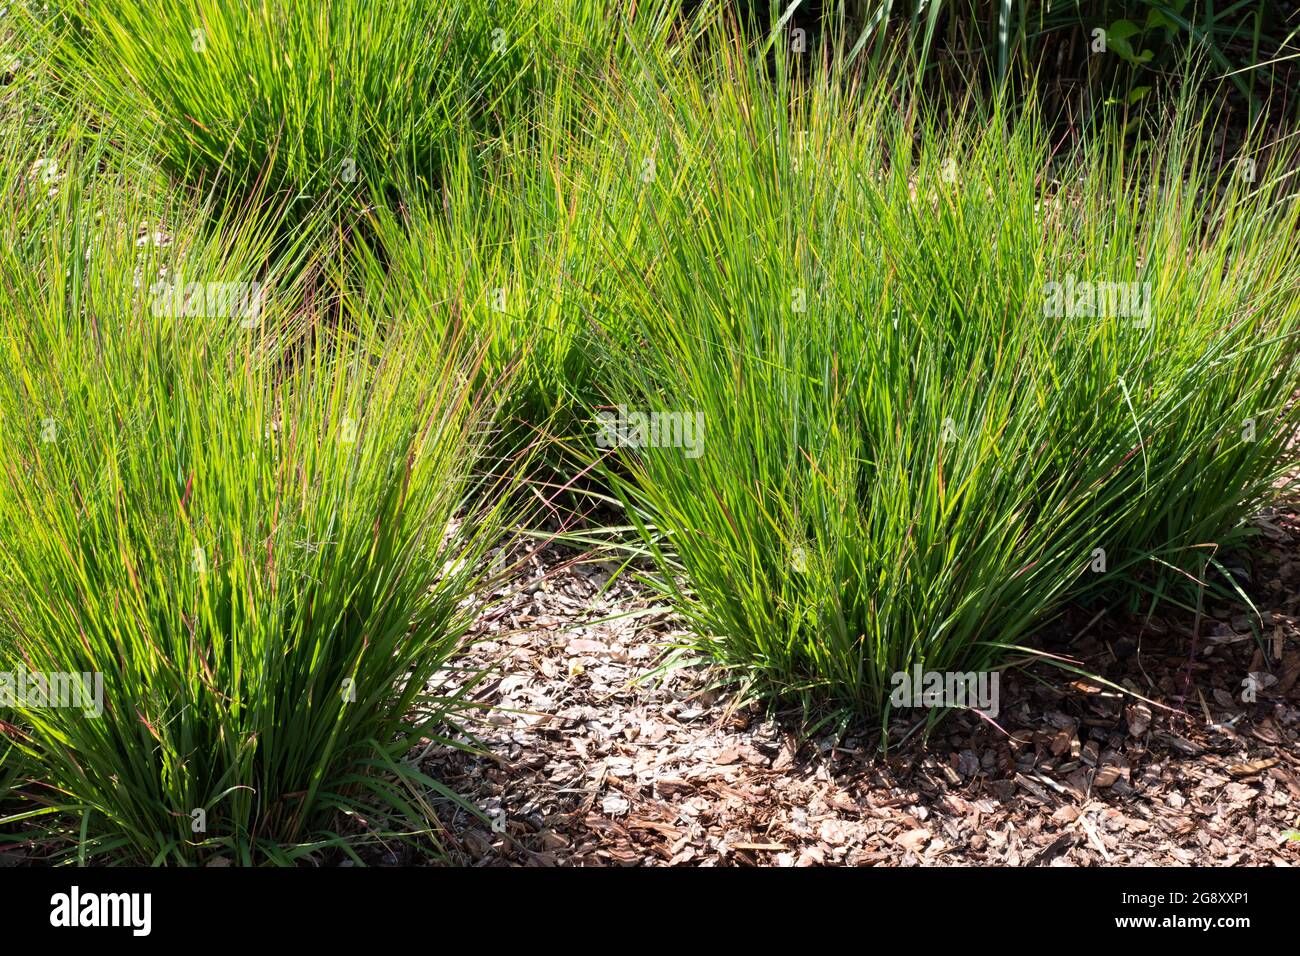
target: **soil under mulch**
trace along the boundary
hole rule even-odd
[[[1245,586],[1263,620],[1242,607],[1207,606],[1200,620],[1181,611],[1152,620],[1066,622],[1076,637],[1051,652],[1072,656],[1087,670],[1163,705],[1154,707],[1051,666],[1004,672],[996,724],[968,712],[951,716],[924,745],[917,737],[881,758],[868,735],[799,738],[792,725],[749,710],[736,711],[710,687],[709,669],[696,665],[653,675],[680,632],[626,575],[609,584],[612,566],[578,561],[553,549],[531,559],[531,583],[481,625],[466,668],[495,668],[473,691],[473,699],[499,708],[473,730],[492,756],[445,751],[428,759],[424,769],[486,812],[490,825],[449,803],[442,808],[453,862],[476,865],[705,865],[752,864],[1259,865],[1300,863],[1300,518],[1288,511],[1262,521],[1271,546],[1256,559]]]

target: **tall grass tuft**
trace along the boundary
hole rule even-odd
[[[470,616],[483,550],[495,541],[499,508],[474,468],[489,411],[472,387],[475,357],[448,340],[436,353],[397,335],[380,342],[328,330],[269,257],[274,223],[159,199],[143,169],[113,167],[114,156],[69,147],[49,183],[16,162],[3,183],[4,205],[22,213],[6,223],[0,254],[0,429],[6,437],[0,473],[0,669],[102,678],[102,701],[19,701],[4,730],[39,775],[25,787],[36,809],[21,815],[70,840],[79,858],[161,863],[293,861],[327,848],[356,856],[355,844],[390,838],[435,839],[436,820],[426,800],[443,789],[420,772],[418,759],[456,704],[427,692],[432,675],[458,646]],[[265,282],[257,312],[228,308],[228,283]]]
[[[575,72],[594,69],[624,41],[620,26],[637,6],[551,0],[518,3],[499,0],[337,0],[266,3],[255,0],[109,0],[105,3],[56,5],[53,30],[63,38],[61,61],[69,84],[123,126],[130,120],[156,132],[160,161],[175,177],[241,200],[254,190],[283,195],[292,211],[329,202],[357,209],[376,201],[395,201],[403,183],[437,187],[447,151],[520,121],[536,106],[538,91],[559,93]],[[674,3],[664,1],[639,14],[647,29],[661,33],[671,25]]]
[[[892,675],[911,669],[965,671],[991,668],[1071,601],[1177,597],[1173,583],[1203,578],[1217,550],[1249,536],[1248,517],[1273,495],[1297,422],[1296,332],[1300,329],[1292,152],[1258,153],[1258,177],[1239,176],[1240,163],[1216,167],[1196,146],[1204,118],[1187,108],[1171,120],[1157,148],[1138,157],[1098,139],[1071,160],[1056,159],[1036,120],[991,110],[945,127],[883,85],[815,81],[801,87],[749,68],[742,51],[722,49],[706,71],[663,69],[653,92],[609,98],[606,140],[656,145],[658,175],[609,197],[611,223],[649,221],[620,272],[617,312],[631,334],[610,336],[620,381],[591,430],[609,432],[613,407],[622,406],[626,424],[606,454],[630,475],[617,483],[659,564],[658,587],[695,628],[699,646],[762,696],[887,719]],[[1083,283],[1121,283],[1131,297],[1082,300]]]

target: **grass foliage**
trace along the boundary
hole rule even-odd
[[[13,739],[40,772],[31,792],[37,815],[53,811],[83,829],[76,848],[81,859],[124,856],[144,862],[289,861],[311,851],[429,829],[428,797],[440,789],[404,757],[435,740],[456,703],[430,696],[426,685],[463,638],[486,547],[496,543],[498,507],[476,473],[486,407],[472,386],[476,357],[446,340],[436,353],[395,335],[382,342],[331,332],[266,258],[275,222],[160,202],[139,169],[100,172],[114,157],[73,147],[59,154],[59,174],[50,182],[11,154],[4,203],[20,214],[7,225],[0,270],[1,425],[8,437],[0,482],[0,577],[5,663],[35,672],[103,674],[103,711],[18,702]],[[202,298],[209,283],[263,281],[265,302],[255,320],[210,313]],[[185,278],[185,291],[168,300],[158,289]],[[416,380],[402,373],[415,360],[427,374]]]
[[[610,219],[625,224],[639,211],[649,223],[622,263],[619,305],[630,333],[617,346],[615,402],[652,412],[699,414],[706,432],[705,451],[643,446],[618,456],[631,475],[618,485],[657,558],[663,592],[693,625],[701,646],[762,694],[887,717],[889,677],[916,665],[939,671],[987,669],[1070,601],[1172,596],[1183,571],[1203,581],[1209,559],[1249,532],[1244,519],[1273,495],[1296,424],[1297,260],[1284,241],[1297,227],[1290,151],[1261,156],[1256,182],[1208,162],[1195,143],[1202,119],[1185,111],[1147,153],[1100,141],[1073,159],[1056,159],[1035,121],[992,112],[940,129],[921,110],[898,108],[884,88],[849,89],[829,83],[803,88],[760,80],[736,50],[714,73],[664,72],[653,96],[613,107],[614,139],[658,145],[655,181],[629,185]],[[1049,282],[1134,283],[1151,308],[1129,315],[1102,302],[1073,314],[1048,314]]]
[[[806,71],[784,43],[745,45],[716,4],[551,2],[104,0],[8,10],[0,32],[12,68],[0,96],[0,570],[0,670],[102,674],[103,713],[20,702],[0,722],[0,794],[10,835],[86,861],[292,863],[399,837],[437,846],[437,799],[457,799],[419,769],[428,747],[450,745],[463,702],[431,692],[480,608],[488,553],[548,489],[518,487],[521,460],[540,450],[560,481],[597,473],[660,593],[691,628],[690,643],[748,693],[813,714],[893,720],[886,700],[894,672],[992,669],[1073,604],[1141,610],[1192,600],[1294,469],[1300,276],[1292,141],[1256,142],[1228,127],[1210,152],[1216,117],[1185,101],[1146,116],[1155,136],[1138,142],[1097,131],[1062,153],[1038,112],[998,96],[938,105],[869,56],[852,71]],[[675,421],[678,434],[600,441],[611,412]],[[227,289],[261,291],[232,310]],[[343,245],[356,222],[369,241]]]

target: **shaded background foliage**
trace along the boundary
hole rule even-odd
[[[1004,80],[1023,95],[1036,86],[1042,107],[1082,113],[1097,107],[1125,106],[1156,91],[1175,91],[1182,83],[1188,57],[1205,63],[1203,81],[1222,86],[1224,103],[1253,117],[1269,107],[1281,117],[1295,118],[1300,87],[1299,5],[1289,0],[902,0],[728,0],[737,18],[760,30],[779,23],[787,30],[804,29],[811,49],[827,38],[848,46],[843,55],[852,60],[865,57],[877,64],[895,59],[917,65],[933,88],[957,95],[974,86],[991,88]],[[1095,30],[1106,31],[1106,54],[1094,52]]]

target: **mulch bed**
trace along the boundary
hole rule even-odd
[[[445,751],[432,755],[424,769],[486,812],[490,825],[448,802],[443,809],[452,861],[472,865],[1217,865],[1300,864],[1300,620],[1300,517],[1276,512],[1263,522],[1271,545],[1258,559],[1246,586],[1263,619],[1238,606],[1206,607],[1200,620],[1180,612],[1148,621],[1092,621],[1067,645],[1050,647],[1081,662],[1084,669],[1152,700],[1155,707],[1049,665],[1004,673],[996,723],[967,712],[953,715],[923,744],[918,736],[880,758],[869,734],[800,738],[791,723],[731,707],[700,664],[654,674],[681,631],[626,575],[609,584],[613,568],[548,549],[529,559],[528,584],[480,626],[465,667],[494,669],[472,692],[475,700],[498,707],[474,732],[492,756]]]

